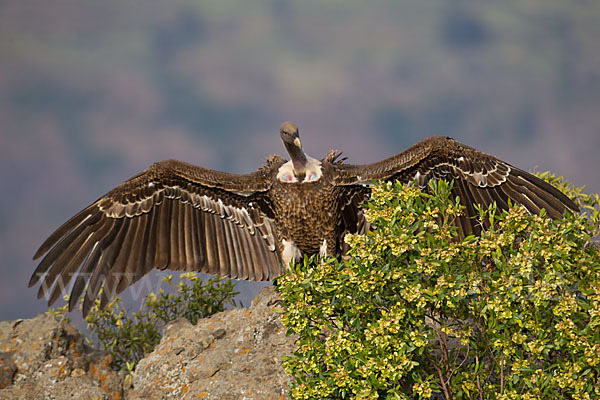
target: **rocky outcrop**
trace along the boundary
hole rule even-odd
[[[110,356],[86,346],[82,335],[72,326],[58,321],[53,316],[41,315],[33,319],[0,322],[0,399],[196,399],[286,399],[290,380],[281,367],[281,358],[293,352],[295,338],[287,335],[275,310],[278,298],[273,287],[266,287],[256,298],[249,309],[234,309],[216,314],[193,325],[184,319],[173,321],[166,328],[160,344],[138,364],[132,379],[110,369]]]
[[[47,315],[41,315],[32,319],[0,322],[0,399],[123,399],[122,382],[125,375],[110,369],[111,357],[105,353],[94,351],[86,345],[80,332],[68,324],[59,322],[54,317]]]
[[[194,326],[184,319],[175,320],[167,326],[160,344],[145,358],[137,366],[133,380],[134,389],[129,392],[127,398],[132,399],[160,398],[167,399],[195,399],[199,398],[214,399],[286,399],[290,380],[281,367],[282,356],[291,355],[294,348],[294,337],[286,336],[285,329],[281,324],[279,316],[274,310],[278,297],[272,286],[262,290],[249,309],[235,309],[216,314],[209,318],[201,320]]]

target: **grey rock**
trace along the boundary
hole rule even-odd
[[[254,399],[258,400],[287,398],[291,378],[285,374],[281,365],[282,357],[291,354],[295,347],[295,337],[286,335],[286,330],[281,324],[279,316],[274,310],[278,297],[273,287],[267,287],[261,291],[249,309],[233,309],[216,314],[209,318],[200,320],[196,326],[180,319],[169,324],[159,345],[138,364],[133,379],[133,388],[125,395],[132,400],[151,398],[156,399]]]
[[[2,352],[0,355],[0,389],[6,388],[8,386],[13,382],[14,375],[17,369],[16,365],[12,358],[12,352]]]
[[[291,378],[286,375],[281,365],[282,356],[291,355],[295,347],[295,337],[286,335],[286,329],[281,325],[279,314],[274,311],[279,298],[273,287],[266,287],[256,298],[249,309],[235,309],[222,312],[201,320],[194,326],[184,318],[173,321],[166,326],[160,344],[139,363],[132,378],[112,370],[110,356],[87,346],[81,333],[75,328],[48,315],[41,315],[32,319],[0,322],[0,399],[185,399],[287,399]]]
[[[122,381],[125,376],[116,372],[110,368],[111,359],[109,355],[93,350],[84,344],[84,338],[77,329],[48,315],[41,315],[32,319],[0,322],[0,366],[8,368],[0,373],[0,399],[123,399]]]

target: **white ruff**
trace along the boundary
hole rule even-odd
[[[307,163],[305,173],[304,183],[318,181],[322,176],[322,171],[321,162],[311,157],[307,156]],[[297,183],[298,180],[294,173],[293,165],[293,161],[288,161],[279,168],[277,176],[278,180],[285,183]]]

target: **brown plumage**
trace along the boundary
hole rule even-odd
[[[446,137],[429,137],[397,155],[376,163],[364,165],[345,164],[333,150],[320,162],[303,153],[296,124],[287,122],[280,127],[280,135],[291,158],[289,162],[277,155],[270,156],[263,167],[250,174],[240,175],[218,172],[175,160],[161,161],[112,190],[58,228],[39,248],[33,259],[44,256],[31,278],[30,287],[41,281],[37,297],[48,296],[49,306],[59,297],[70,281],[74,279],[69,305],[71,310],[87,286],[83,309],[85,316],[104,285],[101,298],[103,306],[115,293],[119,293],[155,268],[204,272],[239,279],[270,280],[279,276],[292,260],[298,260],[301,255],[318,253],[339,256],[343,253],[345,233],[365,230],[362,209],[374,180],[416,182],[424,190],[431,179],[454,179],[452,197],[459,196],[467,214],[456,222],[460,236],[479,233],[481,228],[472,217],[477,216],[473,204],[489,205],[495,201],[500,209],[507,209],[509,200],[520,203],[534,214],[545,208],[550,217],[557,218],[569,210],[577,210],[577,206],[556,188],[526,172]]]

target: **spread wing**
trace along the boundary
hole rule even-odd
[[[269,280],[282,274],[276,249],[276,231],[269,200],[266,194],[270,186],[270,176],[282,159],[272,156],[266,166],[251,174],[239,175],[222,173],[174,160],[159,162],[112,190],[58,228],[41,246],[33,258],[44,256],[31,278],[29,287],[41,281],[38,298],[49,293],[48,304],[52,304],[63,292],[71,280],[75,279],[69,302],[70,311],[87,286],[83,309],[85,317],[103,285],[102,305],[106,304],[113,294],[121,292],[154,268],[203,272],[241,279]]]
[[[456,223],[459,235],[463,237],[481,232],[481,228],[474,217],[478,215],[473,204],[479,204],[487,208],[495,201],[499,209],[507,209],[509,200],[524,205],[530,213],[539,213],[543,207],[549,216],[555,219],[560,217],[568,210],[578,211],[578,206],[557,188],[534,176],[501,160],[459,143],[449,137],[430,137],[394,156],[376,163],[364,165],[356,165],[342,164],[337,166],[337,185],[346,186],[350,194],[360,193],[358,187],[372,184],[374,180],[395,180],[408,184],[415,181],[421,189],[426,190],[429,180],[436,179],[454,180],[452,198],[458,196],[462,205],[466,206],[465,213]]]

